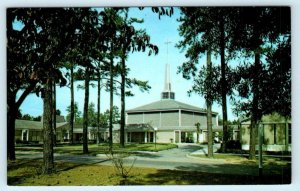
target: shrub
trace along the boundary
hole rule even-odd
[[[240,141],[235,140],[231,140],[226,143],[226,148],[229,149],[241,149],[241,145]]]
[[[126,167],[124,163],[124,160],[125,158],[130,156],[131,155],[127,152],[120,152],[116,153],[113,151],[108,151],[107,153],[106,151],[106,155],[109,160],[111,160],[115,168],[117,175],[118,175],[122,178],[120,182],[121,186],[122,185],[126,184],[126,182],[130,172],[133,167],[136,160],[136,158],[135,157],[131,165]]]

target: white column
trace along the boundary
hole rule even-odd
[[[147,143],[147,138],[148,132],[145,132],[144,135],[144,142]]]
[[[179,131],[179,138],[178,142],[181,143],[181,131]]]
[[[23,131],[22,129],[21,136],[21,140],[24,141],[23,138],[24,129]]]
[[[23,129],[21,135],[21,140],[23,141],[27,141],[28,140],[28,133],[26,129]],[[26,138],[27,140],[24,140],[24,134],[26,131]]]

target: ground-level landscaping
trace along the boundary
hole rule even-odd
[[[122,184],[131,185],[208,185],[231,184],[289,184],[291,180],[291,175],[289,171],[284,174],[272,174],[266,175],[262,178],[251,175],[242,175],[214,173],[213,167],[211,173],[179,170],[172,170],[148,168],[134,168],[130,171],[129,176],[126,180],[120,177],[113,166],[101,165],[92,165],[64,162],[56,162],[56,173],[52,175],[41,175],[41,165],[42,161],[36,159],[34,160],[16,160],[18,161],[8,163],[8,185],[26,185],[30,186],[37,185],[55,186],[88,185],[124,185]],[[246,165],[253,165],[251,164],[245,164]]]
[[[129,172],[127,179],[122,178],[111,163],[112,157],[109,161],[107,150],[109,145],[105,144],[98,145],[94,144],[89,146],[89,154],[85,155],[82,154],[82,145],[57,145],[55,148],[55,165],[56,173],[52,175],[41,175],[42,159],[42,147],[37,145],[33,147],[31,146],[19,146],[16,148],[17,152],[17,161],[8,161],[8,171],[7,173],[9,185],[52,185],[56,186],[83,185],[184,185],[207,185],[240,184],[289,184],[291,181],[291,157],[268,156],[264,157],[263,163],[264,173],[262,178],[257,176],[258,168],[258,160],[248,160],[247,155],[239,154],[223,154],[215,153],[213,159],[208,159],[205,154],[192,154],[197,152],[193,152],[204,148],[198,145],[183,145],[161,144],[148,144],[126,145],[126,148],[120,149],[118,144],[114,145],[114,153],[123,156],[129,157],[123,160],[130,164],[135,161],[133,168]],[[160,152],[137,152],[139,151],[162,151]],[[175,149],[171,148],[178,147]]]

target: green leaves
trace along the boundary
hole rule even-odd
[[[153,7],[151,8],[153,12],[158,14],[159,18],[159,20],[161,16],[166,15],[171,17],[172,16],[174,12],[173,7],[167,7],[169,8],[165,7]],[[142,9],[144,8],[139,8]]]
[[[286,116],[290,115],[291,80],[290,39],[290,7],[202,7],[200,8],[181,8],[181,16],[178,20],[181,24],[179,28],[179,34],[184,37],[176,46],[186,53],[187,60],[178,68],[178,73],[182,73],[183,77],[187,79],[194,78],[194,84],[189,93],[195,92],[206,97],[205,93],[209,86],[214,89],[214,100],[219,100],[219,92],[224,86],[228,95],[231,95],[236,112],[240,114],[243,113],[249,115],[254,112],[253,108],[254,96],[258,105],[257,116],[261,116],[275,111],[280,112]],[[225,63],[230,59],[242,63],[234,68],[229,67],[225,68],[225,84],[221,84],[219,68],[212,67],[212,79],[207,79],[207,68],[203,67],[197,67],[199,60],[208,49],[213,51],[217,57],[221,49],[221,34],[223,25],[225,33],[224,35]],[[260,54],[259,60],[254,64],[254,56]]]
[[[78,25],[81,11],[77,9],[69,9],[57,8],[53,9],[43,8],[20,8],[15,9],[8,9],[8,74],[9,72],[8,85],[15,88],[16,91],[20,89],[25,89],[29,87],[28,85],[34,83],[39,83],[44,84],[49,77],[53,78],[54,76],[56,82],[62,86],[66,84],[66,80],[57,66],[60,61],[64,58],[66,52],[75,45],[73,41],[75,30]],[[24,24],[23,28],[17,30],[12,27],[16,22]],[[37,91],[40,88],[36,88]]]
[[[144,91],[148,92],[151,88],[151,86],[149,86],[148,81],[145,81],[139,80],[135,78],[129,79],[131,78],[126,78],[126,87],[128,88],[132,88],[133,85],[138,86],[140,90],[140,91],[144,92]]]

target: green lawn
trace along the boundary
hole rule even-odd
[[[174,144],[155,144],[151,143],[149,144],[127,144],[124,148],[120,148],[120,144],[113,144],[113,150],[116,152],[125,152],[146,151],[158,151],[165,150],[178,147]],[[78,154],[82,154],[82,144],[72,145],[65,144],[63,145],[58,145],[54,148],[54,152],[57,153],[63,153]],[[94,144],[90,144],[88,145],[89,151],[89,155],[93,155],[102,154],[107,152],[109,148],[109,144],[99,144],[101,145]],[[15,151],[27,151],[42,152],[43,149],[42,146],[37,146],[33,147],[27,146],[17,146]]]
[[[256,176],[246,175],[222,174],[212,173],[171,170],[162,170],[150,168],[133,168],[130,173],[129,177],[126,181],[116,174],[115,168],[111,166],[93,165],[87,165],[75,164],[67,162],[56,162],[57,173],[50,175],[41,175],[41,160],[18,160],[14,162],[9,161],[8,166],[8,185],[29,186],[41,185],[42,186],[74,186],[89,185],[93,186],[110,185],[121,185],[125,184],[130,185],[216,185],[255,184],[289,184],[291,180],[290,175],[281,176],[277,175],[273,175],[265,176],[262,180]]]
[[[251,165],[258,165],[258,159],[256,160],[250,160],[248,159],[248,155],[238,154],[219,154],[215,153],[213,157],[213,159],[221,159],[232,164],[242,164],[240,163]],[[277,157],[267,156],[263,156],[263,165],[270,168],[273,166],[271,165],[277,165],[286,166],[291,164],[291,158]],[[195,154],[190,156],[207,159],[209,158],[204,154]]]

